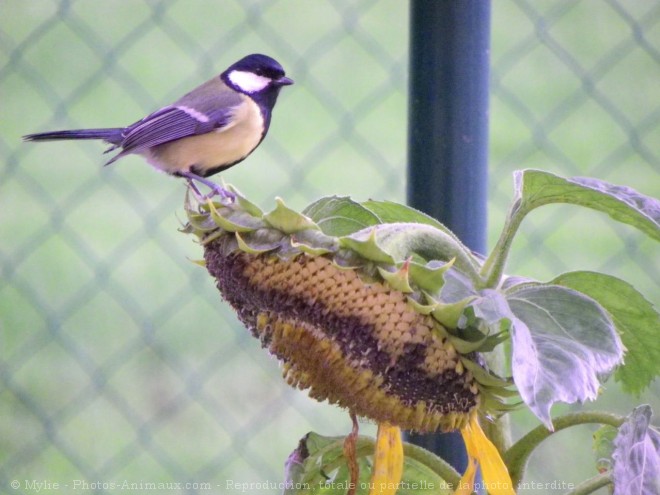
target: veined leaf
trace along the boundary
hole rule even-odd
[[[382,223],[379,217],[363,206],[348,197],[331,196],[319,199],[305,208],[302,213],[311,218],[321,229],[325,234],[338,237],[348,235],[368,227]]]
[[[513,345],[512,374],[523,400],[534,413],[551,430],[550,407],[556,402],[572,403],[596,399],[601,378],[611,372],[622,360],[623,348],[609,315],[592,299],[574,290],[554,285],[526,286],[507,295],[507,300],[512,312],[510,331]]]
[[[494,287],[500,284],[508,255],[515,235],[524,217],[535,208],[551,203],[564,203],[584,206],[605,213],[617,221],[628,224],[640,230],[653,239],[660,241],[660,200],[646,196],[628,187],[616,185],[590,178],[564,178],[547,172],[536,170],[524,170],[514,172],[515,196],[514,201],[497,244],[482,266],[481,273],[488,287]]]
[[[505,296],[501,292],[491,289],[485,289],[480,292],[479,297],[474,300],[471,305],[474,309],[475,315],[489,325],[497,325],[498,332],[503,320],[511,317],[511,310]]]
[[[595,300],[611,315],[626,350],[625,364],[616,370],[615,379],[622,382],[624,390],[637,394],[643,391],[660,373],[660,316],[651,303],[631,285],[624,281],[612,276],[594,272],[581,271],[562,274],[550,283],[568,287],[583,293]]]
[[[455,303],[470,297],[478,295],[473,283],[461,272],[455,269],[451,268],[444,274],[445,282],[440,292],[440,297],[439,299],[446,303]]]
[[[650,426],[650,419],[653,413],[649,405],[643,405],[636,408],[633,412],[621,426],[614,442],[615,449],[612,456],[614,462],[613,473],[614,495],[657,495],[660,491],[660,433]]]
[[[656,240],[660,241],[660,201],[640,193],[629,187],[616,185],[596,179],[579,177],[565,178],[547,172],[536,170],[524,170],[515,172],[514,177],[516,188],[516,196],[520,201],[520,207],[528,211],[539,206],[552,203],[568,203],[588,207],[607,214],[614,219],[637,228]]]
[[[389,201],[368,200],[360,204],[379,217],[382,223],[397,223],[401,222],[427,224],[436,228],[452,236],[459,244],[460,242],[457,236],[443,224],[434,218],[424,213],[409,206]]]

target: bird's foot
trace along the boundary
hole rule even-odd
[[[217,195],[221,196],[221,202],[230,204],[235,202],[237,196],[232,192],[228,190],[217,184],[216,184],[206,196],[206,198],[210,198]]]
[[[189,172],[183,172],[179,174],[186,178],[190,187],[195,195],[198,201],[204,202],[216,196],[220,196],[220,202],[224,204],[230,204],[235,202],[236,196],[235,194],[216,183],[205,178]],[[196,182],[201,183],[210,189],[209,193],[203,195],[195,183]]]

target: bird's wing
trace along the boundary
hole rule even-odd
[[[151,147],[184,137],[207,133],[215,129],[226,127],[231,121],[232,108],[223,108],[209,114],[201,114],[185,107],[170,106],[159,110],[130,126],[125,130],[121,145],[122,149],[122,154],[135,153]]]
[[[148,148],[174,140],[190,136],[202,134],[231,127],[233,114],[236,106],[241,105],[242,99],[240,95],[226,87],[218,78],[214,78],[186,95],[172,105],[160,109],[128,127],[124,130],[121,155],[132,153],[138,153]],[[195,100],[195,108],[190,104]]]

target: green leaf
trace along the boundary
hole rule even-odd
[[[470,305],[473,309],[475,316],[484,321],[486,324],[497,332],[501,331],[503,322],[507,322],[511,315],[511,310],[505,296],[499,291],[491,289],[485,289],[479,292],[479,297]]]
[[[306,444],[306,436],[299,443],[297,448],[291,453],[285,462],[285,480],[282,495],[293,495],[299,492],[303,486],[303,480],[305,476],[304,463],[305,460],[308,455]]]
[[[657,495],[660,491],[660,433],[650,426],[652,411],[650,406],[643,405],[636,408],[621,426],[615,439],[613,457],[614,465],[612,473],[614,488],[614,495]]]
[[[521,208],[528,211],[539,206],[554,203],[568,203],[588,207],[607,214],[617,221],[628,224],[639,229],[655,240],[660,241],[660,201],[642,194],[629,187],[616,185],[596,179],[579,177],[565,178],[547,172],[536,170],[515,171],[514,179],[516,186],[516,195],[521,201]]]
[[[618,331],[624,346],[627,350],[625,357],[625,364],[616,369],[615,378],[622,383],[623,389],[631,393],[640,394],[660,373],[660,316],[651,303],[631,285],[624,281],[612,276],[594,272],[581,271],[562,274],[550,283],[571,288],[587,295],[599,303],[610,315]]]
[[[350,482],[349,474],[343,452],[343,437],[324,437],[315,433],[310,433],[300,441],[298,448],[289,457],[285,466],[286,477],[284,495],[345,495]],[[397,495],[449,495],[454,492],[450,487],[433,469],[422,462],[409,456],[404,456],[404,469]],[[360,471],[356,491],[356,495],[368,495],[370,491],[370,479],[374,446],[373,438],[359,437],[357,443],[357,458]],[[434,457],[430,453],[426,456],[430,459]]]
[[[445,303],[455,303],[472,296],[477,296],[478,292],[475,288],[473,282],[467,278],[465,274],[458,270],[451,268],[444,274],[445,282],[441,290],[439,299]]]
[[[572,403],[593,400],[597,397],[601,379],[622,361],[623,348],[609,315],[595,301],[583,294],[568,288],[555,285],[526,286],[507,295],[507,300],[511,309],[512,367],[513,378],[523,400],[532,411],[551,430],[550,407],[556,402]]]
[[[360,204],[347,197],[330,196],[320,199],[306,207],[302,213],[311,218],[321,229],[326,235],[337,236],[345,236],[374,225],[381,223],[379,217]]]
[[[361,203],[361,205],[378,216],[382,223],[399,223],[403,222],[410,223],[417,223],[430,225],[451,235],[457,240],[459,239],[445,226],[441,222],[426,214],[409,206],[404,205],[389,201],[383,201],[369,200]]]
[[[482,266],[481,273],[487,287],[496,288],[500,283],[508,255],[514,238],[525,216],[532,210],[540,206],[555,203],[565,203],[583,206],[605,213],[617,221],[628,224],[642,231],[655,240],[660,240],[660,200],[646,196],[628,187],[616,185],[590,178],[564,178],[547,172],[536,170],[524,170],[514,172],[515,198],[496,246]]]

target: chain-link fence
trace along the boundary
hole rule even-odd
[[[288,388],[279,377],[278,367],[238,323],[203,270],[186,260],[200,257],[200,248],[179,232],[184,190],[182,182],[156,173],[135,157],[103,169],[99,143],[22,144],[20,135],[48,129],[123,125],[163,105],[249,52],[268,52],[280,61],[297,84],[281,93],[268,138],[250,159],[222,176],[267,209],[277,194],[297,209],[321,195],[336,194],[404,201],[408,4],[399,0],[323,1],[290,0],[50,1],[4,0],[0,5],[0,152],[3,158],[0,173],[0,483],[10,493],[35,493],[39,482],[59,484],[58,490],[114,493],[123,487],[140,492],[140,483],[181,483],[180,492],[240,492],[242,483],[279,483],[284,459],[308,430],[340,436],[350,429],[345,413]],[[511,171],[523,167],[543,168],[564,175],[589,175],[630,186],[660,198],[660,1],[594,1],[504,0],[493,3],[490,239],[495,239],[511,196]],[[634,283],[656,304],[660,302],[658,248],[631,229],[614,226],[597,214],[554,206],[534,214],[523,227],[510,271],[543,279],[576,267],[606,271]],[[534,479],[577,481],[592,469],[590,462],[573,463],[567,472],[565,458],[548,451]],[[637,401],[620,395],[616,384],[609,385],[602,404],[624,413]],[[589,431],[549,445],[589,457],[589,450],[567,442],[588,443]],[[516,432],[534,423],[525,413],[515,413]],[[660,406],[658,385],[640,399]],[[280,493],[276,486],[262,486],[261,493]]]

